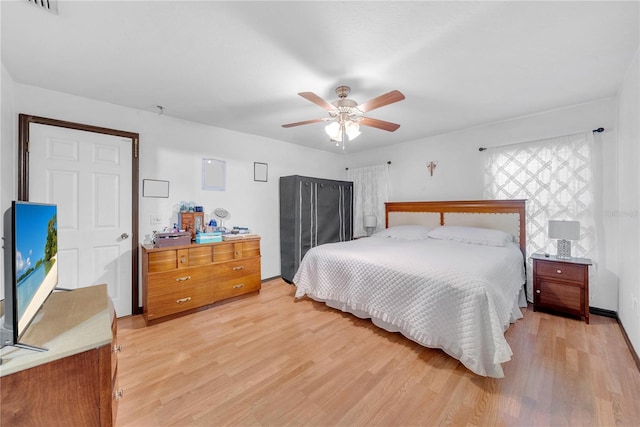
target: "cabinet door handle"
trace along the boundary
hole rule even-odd
[[[122,346],[119,344],[115,345],[114,345],[113,349],[113,353],[118,353],[122,351]]]
[[[113,399],[115,400],[119,400],[123,398],[124,393],[123,389],[118,389],[120,390],[114,391],[113,395]]]
[[[245,286],[243,285],[245,284],[236,284],[238,285],[234,285],[233,288],[235,289],[239,289]]]
[[[236,271],[243,270],[244,268],[244,266],[236,266],[238,267],[233,267],[232,270]]]
[[[191,279],[191,276],[183,276],[185,277],[176,278],[177,283],[178,282],[181,282],[186,281]]]
[[[536,290],[536,293],[539,294],[542,292],[540,290]]]
[[[180,304],[187,302],[191,300],[191,297],[187,297],[179,299],[176,301],[179,305]]]
[[[562,270],[558,269],[556,270],[557,274],[562,274]]]

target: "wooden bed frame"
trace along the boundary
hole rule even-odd
[[[385,224],[387,228],[394,225],[419,224],[430,226],[446,225],[469,226],[498,229],[513,234],[526,260],[526,231],[525,208],[526,200],[518,199],[514,200],[483,200],[461,201],[430,201],[408,202],[385,202]]]

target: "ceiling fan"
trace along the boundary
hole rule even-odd
[[[356,101],[347,98],[351,90],[349,86],[338,86],[335,91],[339,99],[333,102],[329,103],[317,95],[311,92],[302,92],[297,94],[316,104],[328,112],[329,118],[314,119],[281,125],[286,128],[320,122],[331,122],[325,127],[325,131],[336,144],[344,146],[345,139],[354,140],[360,133],[359,126],[362,125],[376,128],[391,132],[397,130],[400,126],[399,124],[363,116],[367,112],[405,99],[404,95],[398,90],[394,90],[379,96],[359,105]]]

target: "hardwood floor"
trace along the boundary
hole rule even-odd
[[[119,405],[117,426],[208,426],[231,425],[278,426],[290,425],[347,426],[477,425],[482,426],[640,425],[640,374],[615,319],[592,315],[590,326],[578,320],[527,310],[524,318],[512,325],[505,334],[514,354],[511,361],[503,365],[506,378],[494,379],[477,376],[442,351],[424,348],[399,335],[376,328],[371,322],[332,309],[308,299],[294,300],[294,288],[278,278],[263,284],[261,293],[147,328],[140,315],[118,320],[118,337],[123,349],[119,356],[118,377],[125,394]]]

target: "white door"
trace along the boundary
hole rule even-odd
[[[58,247],[59,272],[58,287],[71,289],[98,284],[106,283],[118,316],[130,315],[132,303],[132,249],[131,200],[132,176],[131,139],[103,134],[60,127],[31,123],[29,130],[29,200],[33,202],[54,203],[58,205]]]

